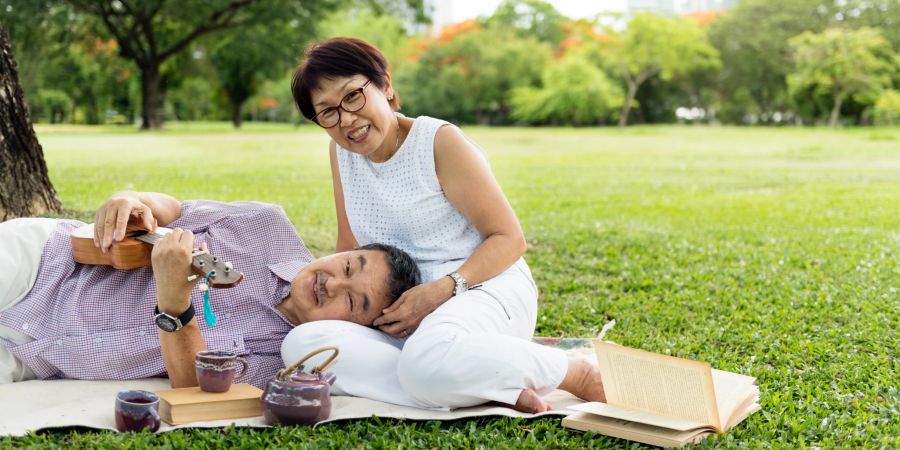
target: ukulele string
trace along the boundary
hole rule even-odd
[[[203,307],[204,319],[208,327],[212,327],[216,326],[217,318],[211,306],[210,299],[209,281],[211,277],[215,275],[215,271],[210,271],[206,276],[204,282],[200,288],[203,293]]]

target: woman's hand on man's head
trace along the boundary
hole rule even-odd
[[[436,309],[451,297],[454,285],[453,281],[448,277],[443,277],[429,283],[419,285],[408,290],[396,301],[383,311],[383,315],[376,319],[374,323],[382,332],[398,337],[405,337],[413,333],[425,317]]]

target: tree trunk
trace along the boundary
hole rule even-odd
[[[18,79],[17,69],[11,50],[8,36],[5,30],[0,29],[0,220],[43,213],[50,211],[59,212],[62,208],[48,175],[42,149],[36,137]]]
[[[639,85],[637,83],[633,83],[629,82],[627,96],[621,112],[618,124],[619,127],[625,127],[627,124],[628,115],[630,111],[632,103],[634,99]]]
[[[842,103],[842,94],[836,94],[834,100],[833,108],[832,109],[829,120],[829,126],[833,128],[836,126],[840,115],[840,111]]]
[[[96,125],[101,123],[99,106],[97,103],[97,98],[93,95],[89,95],[86,101],[86,123],[92,125]]]
[[[159,71],[159,61],[152,61],[140,67],[142,75],[142,123],[141,128],[145,130],[162,128],[163,122],[163,105],[164,95],[162,83],[162,78]]]
[[[244,101],[237,101],[231,100],[231,116],[233,124],[235,128],[240,128],[242,124],[242,117],[241,112]]]

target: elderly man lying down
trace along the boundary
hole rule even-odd
[[[234,351],[249,363],[247,381],[261,388],[283,365],[280,349],[284,336],[298,324],[331,318],[369,325],[404,291],[419,283],[419,271],[411,257],[394,247],[376,244],[314,260],[280,207],[257,202],[223,203],[199,200],[182,202],[161,193],[120,192],[109,198],[96,213],[95,244],[104,252],[123,237],[128,221],[152,230],[157,225],[175,229],[153,247],[151,267],[124,271],[105,266],[79,264],[74,261],[70,232],[82,222],[57,219],[17,219],[0,223],[0,383],[37,379],[131,379],[168,376],[173,387],[196,386],[194,354],[207,348]],[[236,287],[211,291],[210,300],[218,320],[213,327],[200,318],[204,295],[189,280],[192,248],[203,247],[244,274],[244,278]]]

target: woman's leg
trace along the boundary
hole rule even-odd
[[[331,320],[325,320],[306,323],[294,328],[283,341],[281,352],[286,366],[294,363],[314,350],[326,346],[335,346],[339,348],[340,353],[334,364],[326,370],[336,374],[336,380],[332,392],[336,395],[349,395],[377,400],[399,405],[427,408],[428,406],[416,401],[401,387],[397,375],[397,364],[404,341],[374,329],[350,322]],[[304,363],[306,370],[321,363],[329,356],[331,352],[323,352]]]
[[[524,390],[530,389],[542,396],[557,388],[565,379],[570,363],[563,351],[530,342],[536,320],[537,308],[537,292],[524,261],[520,260],[516,265],[480,286],[453,298],[425,318],[403,348],[399,362],[399,379],[404,389],[419,402],[431,406],[460,407],[471,406],[490,401],[496,401],[512,405],[517,403]]]
[[[0,267],[4,267],[0,272],[0,313],[16,304],[26,296],[33,286],[38,274],[43,248],[58,223],[57,219],[23,218],[0,223]],[[9,351],[6,344],[17,345],[30,342],[32,338],[16,330],[0,325],[0,384],[37,378],[34,373]]]

